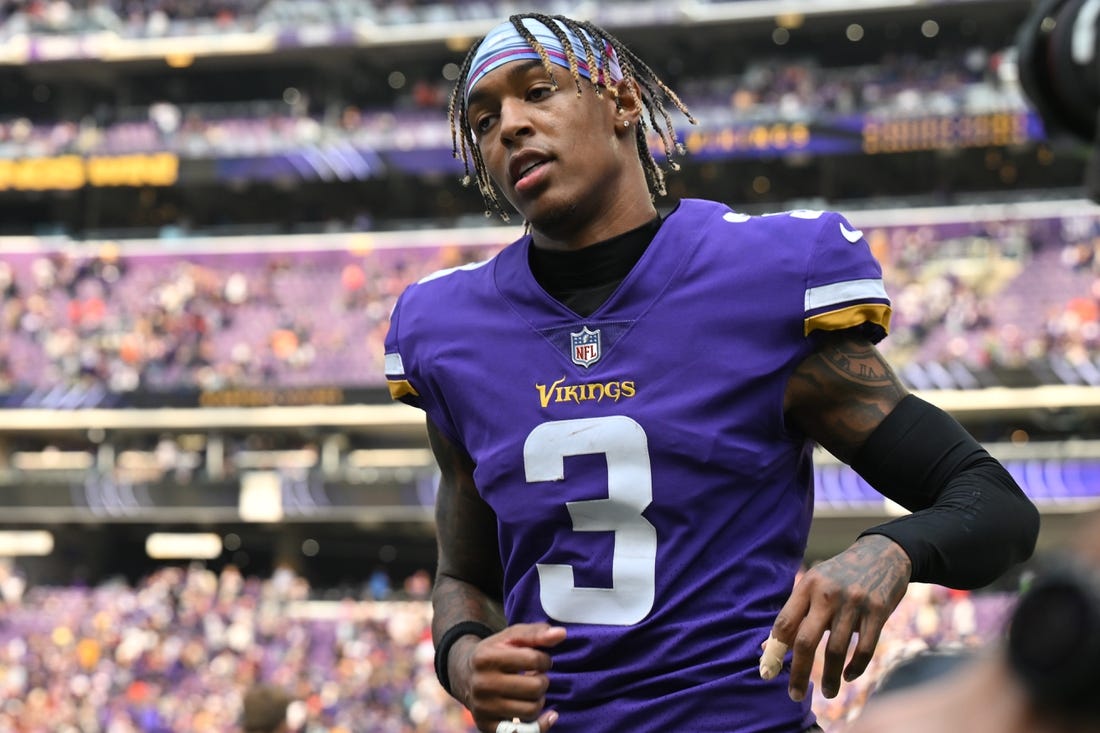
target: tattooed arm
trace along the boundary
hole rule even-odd
[[[541,732],[547,730],[556,720],[556,712],[544,710],[550,658],[544,649],[562,642],[566,630],[545,623],[506,625],[503,609],[503,571],[498,549],[496,516],[478,493],[473,477],[474,463],[468,454],[444,436],[429,419],[427,424],[430,443],[442,475],[436,502],[438,569],[432,596],[433,613],[432,632],[435,645],[457,623],[475,621],[498,632],[484,639],[473,633],[460,637],[451,647],[446,661],[451,694],[469,709],[480,731],[494,731],[501,720],[537,720]]]
[[[502,569],[496,541],[496,521],[492,510],[478,494],[473,477],[474,463],[464,450],[456,446],[441,433],[429,418],[427,425],[430,444],[441,472],[435,510],[438,551],[438,569],[432,596],[433,612],[432,637],[436,643],[448,629],[463,621],[476,621],[500,631],[505,625],[502,604]]]
[[[771,635],[795,649],[790,681],[791,697],[799,700],[805,696],[816,651],[826,629],[830,632],[822,678],[823,693],[828,697],[836,696],[852,633],[858,633],[859,641],[846,674],[850,680],[861,674],[870,661],[883,624],[904,595],[911,574],[910,560],[902,548],[886,537],[875,535],[860,538],[849,550],[809,570],[777,618]],[[841,333],[825,337],[821,346],[796,369],[788,384],[784,406],[788,422],[844,461],[850,464],[868,437],[908,393],[873,345],[858,336]]]
[[[794,648],[790,680],[791,697],[804,697],[817,648],[826,631],[830,634],[825,648],[822,687],[827,698],[837,694],[842,673],[848,681],[862,674],[873,655],[881,629],[911,580],[974,588],[993,580],[1012,564],[1031,554],[1038,529],[1038,513],[1011,477],[950,415],[908,393],[872,344],[848,331],[824,337],[819,348],[796,369],[788,385],[785,406],[788,422],[857,470],[878,491],[915,512],[866,531],[848,550],[808,570],[778,616],[771,634]],[[853,633],[859,637],[849,663],[844,666]]]
[[[784,408],[789,422],[846,463],[851,463],[869,436],[908,393],[876,348],[865,339],[846,332],[823,337],[822,345],[795,370],[788,385]]]

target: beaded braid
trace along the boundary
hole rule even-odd
[[[603,95],[598,80],[609,74],[609,65],[603,62],[590,43],[589,36],[610,45],[617,57],[624,77],[634,79],[641,89],[644,112],[635,132],[636,144],[649,187],[659,197],[667,194],[665,172],[655,158],[647,142],[646,127],[651,126],[660,136],[670,171],[681,167],[675,158],[684,154],[684,147],[677,139],[674,126],[667,104],[674,106],[694,125],[696,120],[675,92],[665,84],[649,66],[614,36],[589,21],[577,21],[564,16],[527,13],[513,15],[508,19],[516,30],[539,56],[555,91],[559,88],[554,73],[554,65],[543,46],[522,22],[527,19],[539,21],[561,41],[578,96],[583,93],[577,54],[565,29],[575,34],[580,41],[589,70],[590,82],[598,97]],[[448,111],[454,158],[463,160],[464,170],[463,185],[469,185],[474,179],[489,209],[485,213],[488,218],[495,212],[506,222],[509,216],[491,179],[468,121],[465,88],[474,58],[481,44],[479,40],[467,53],[449,100]],[[617,89],[608,87],[619,105]]]
[[[472,62],[483,39],[471,47],[464,61],[448,103],[448,117],[451,129],[452,153],[455,158],[463,160],[464,172],[461,185],[469,186],[471,182],[471,158],[477,184],[485,202],[490,209],[485,212],[487,218],[491,217],[494,210],[505,222],[509,221],[509,216],[499,198],[468,122],[467,107],[464,89]]]
[[[659,131],[669,170],[680,170],[680,163],[675,159],[685,153],[684,147],[676,138],[674,124],[667,108],[666,101],[672,104],[693,124],[697,124],[696,120],[676,93],[640,58],[617,39],[589,21],[578,22],[579,27],[598,38],[603,37],[612,47],[618,57],[623,76],[633,78],[642,87],[644,107],[653,129]],[[657,162],[649,148],[643,118],[636,129],[637,145],[651,189],[659,196],[666,195],[665,173]],[[656,112],[660,113],[664,124],[657,123]]]

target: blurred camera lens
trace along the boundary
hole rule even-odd
[[[1041,577],[1029,591],[1022,596],[1010,622],[1008,645],[1010,663],[1038,707],[1056,713],[1077,717],[1100,718],[1100,699],[1095,694],[1095,683],[1100,665],[1100,593],[1091,574],[1071,564],[1063,563]]]

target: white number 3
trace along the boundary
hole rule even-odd
[[[564,479],[564,456],[604,454],[607,465],[607,498],[566,502],[574,530],[579,532],[614,531],[612,588],[576,587],[572,565],[538,563],[541,604],[550,617],[562,622],[613,625],[630,625],[642,621],[652,608],[655,594],[656,530],[641,514],[652,501],[652,481],[646,433],[638,423],[624,415],[550,422],[539,425],[529,435],[524,446],[524,462],[527,482],[559,481]]]

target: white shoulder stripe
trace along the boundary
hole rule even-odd
[[[861,279],[830,284],[807,289],[805,293],[805,310],[809,310],[852,301],[857,301],[871,298],[882,299],[889,299],[882,279]]]
[[[401,355],[395,352],[385,354],[384,363],[384,371],[387,376],[396,376],[403,377],[405,372]]]
[[[489,263],[492,258],[486,260],[477,262],[469,263],[463,265],[436,271],[418,280],[418,284],[424,283],[441,278],[459,271],[465,271],[477,269]]]

